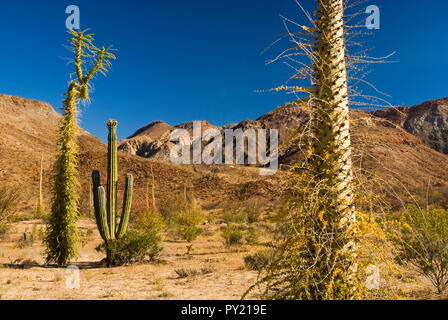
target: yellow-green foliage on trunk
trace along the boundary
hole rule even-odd
[[[351,299],[356,297],[357,287],[356,280],[355,212],[353,202],[351,148],[349,125],[349,107],[344,30],[344,0],[318,0],[317,4],[316,19],[312,20],[313,28],[303,26],[297,35],[287,30],[295,45],[290,50],[289,61],[300,56],[308,57],[312,63],[308,66],[301,65],[296,71],[296,77],[310,81],[310,87],[293,87],[294,92],[305,92],[309,96],[299,100],[297,104],[307,103],[311,115],[309,131],[303,134],[306,150],[303,160],[294,167],[287,185],[286,199],[281,211],[283,222],[283,237],[278,245],[276,258],[263,269],[258,283],[264,283],[266,290],[264,297],[278,299]],[[304,43],[302,34],[313,40]]]
[[[353,285],[352,281],[356,273],[354,230],[355,217],[351,152],[351,144],[349,128],[349,103],[346,64],[346,52],[344,34],[344,5],[343,0],[318,1],[318,16],[316,21],[315,52],[316,58],[313,65],[315,84],[315,103],[311,121],[312,141],[310,164],[310,173],[313,177],[315,183],[311,185],[314,190],[315,199],[311,201],[314,206],[317,231],[328,230],[334,235],[328,238],[329,242],[320,244],[325,249],[320,261],[323,274],[327,273],[331,275],[329,282],[322,282],[322,291],[331,297],[348,298],[353,295]]]
[[[79,216],[78,205],[78,195],[77,190],[79,186],[77,166],[77,156],[78,152],[77,137],[78,126],[77,122],[78,104],[81,99],[88,99],[88,90],[89,82],[98,71],[105,74],[111,64],[109,59],[116,59],[111,52],[111,47],[99,49],[93,45],[93,34],[87,34],[83,31],[70,30],[72,37],[69,41],[73,48],[77,78],[71,81],[62,107],[63,115],[60,122],[57,138],[57,152],[53,175],[53,194],[51,214],[47,227],[45,239],[46,249],[46,262],[64,266],[70,263],[73,258],[77,257],[76,245],[79,237],[76,222]],[[93,58],[96,62],[86,76],[83,76],[83,59]]]

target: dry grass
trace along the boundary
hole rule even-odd
[[[80,246],[81,257],[73,264],[80,268],[80,289],[66,289],[66,281],[72,273],[63,268],[51,268],[43,266],[43,248],[39,241],[25,248],[17,248],[17,243],[25,230],[40,220],[15,223],[10,233],[0,244],[0,299],[169,299],[240,299],[248,284],[254,282],[258,273],[244,269],[244,258],[250,246],[237,250],[227,250],[224,246],[217,230],[213,236],[201,236],[195,242],[195,251],[188,256],[184,255],[186,242],[173,240],[168,238],[163,242],[164,250],[156,262],[145,264],[137,264],[109,269],[101,267],[98,263],[104,257],[94,249],[101,240],[96,230],[87,240],[84,246]],[[78,224],[83,232],[95,228],[94,221],[84,219]],[[37,265],[25,266],[26,260],[35,261]]]
[[[25,230],[30,230],[35,223],[42,227],[40,220],[13,223],[11,231],[0,244],[0,295],[1,299],[146,299],[183,299],[209,299],[213,300],[222,299],[239,300],[251,283],[256,280],[257,272],[249,270],[245,267],[244,258],[260,250],[258,246],[241,245],[237,248],[226,248],[219,233],[219,226],[213,225],[205,226],[210,232],[199,237],[195,242],[195,250],[191,255],[185,255],[186,242],[173,240],[165,235],[164,250],[157,261],[145,264],[137,264],[107,269],[98,264],[104,257],[94,249],[101,241],[93,220],[85,219],[79,223],[82,232],[95,230],[86,240],[84,246],[80,246],[80,258],[73,264],[79,267],[80,289],[69,289],[66,285],[69,278],[73,273],[63,268],[52,268],[43,266],[42,246],[39,240],[30,246],[18,248],[17,243]],[[414,299],[448,299],[448,293],[437,295],[427,280],[417,275],[416,271],[410,270],[407,275],[415,281],[404,286]],[[255,291],[248,299],[256,299],[259,292]],[[263,234],[263,240],[267,240],[267,235]]]

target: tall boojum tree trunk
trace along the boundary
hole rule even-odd
[[[47,262],[54,262],[60,265],[67,265],[72,258],[77,257],[76,244],[78,240],[78,233],[76,223],[78,215],[78,209],[77,205],[78,199],[77,189],[79,185],[77,177],[77,161],[78,147],[76,141],[76,137],[78,129],[76,121],[78,94],[78,86],[73,80],[70,84],[62,109],[64,114],[60,121],[60,125],[58,135],[58,150],[54,170],[53,195],[52,213],[49,222],[46,239],[47,249]]]
[[[353,253],[356,248],[353,238],[348,236],[344,239],[343,235],[352,225],[355,221],[355,211],[353,201],[354,196],[352,183],[353,179],[351,155],[351,144],[349,128],[349,104],[347,78],[344,31],[344,11],[343,0],[317,0],[318,6],[316,23],[315,58],[313,66],[315,86],[315,102],[312,116],[313,152],[311,164],[313,172],[322,186],[319,197],[326,199],[319,203],[320,208],[325,214],[327,220],[334,224],[335,228],[342,236],[338,237],[339,241],[337,245],[343,248],[346,253]],[[348,272],[353,274],[357,268],[354,260],[346,262],[350,266]]]

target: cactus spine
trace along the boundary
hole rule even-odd
[[[117,141],[116,130],[117,122],[114,120],[109,120],[107,124],[109,130],[108,143],[107,190],[107,192],[100,184],[100,174],[97,170],[92,172],[93,191],[93,195],[95,215],[99,231],[106,244],[107,258],[108,265],[113,264],[113,242],[120,239],[126,232],[132,203],[133,177],[131,174],[127,174],[126,179],[122,210],[120,221],[118,227],[116,227],[117,217],[117,184],[118,180],[117,157]]]

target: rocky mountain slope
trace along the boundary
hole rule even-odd
[[[378,194],[396,194],[397,198],[410,200],[423,199],[429,195],[432,201],[444,204],[448,193],[448,156],[426,146],[424,137],[430,138],[431,121],[437,122],[438,128],[445,128],[446,111],[446,99],[436,101],[437,106],[432,102],[396,113],[392,110],[384,110],[373,113],[358,111],[351,111],[353,121],[352,132],[357,179]],[[202,166],[172,165],[169,161],[169,151],[173,144],[169,139],[170,132],[178,127],[192,131],[192,123],[171,126],[161,121],[151,123],[120,143],[119,162],[119,189],[121,189],[125,173],[133,173],[136,179],[134,208],[138,210],[144,206],[147,184],[151,177],[151,167],[154,173],[156,184],[156,196],[159,202],[171,200],[179,196],[185,186],[205,205],[215,206],[224,201],[243,201],[256,195],[271,200],[277,199],[281,191],[281,182],[285,180],[287,173],[282,169],[275,176],[261,177],[257,168],[241,166]],[[44,200],[48,207],[51,201],[51,166],[56,152],[55,137],[60,116],[48,103],[0,94],[0,181],[20,186],[22,197],[22,212],[31,212],[36,204],[40,155],[44,154]],[[297,162],[301,156],[301,151],[297,146],[286,143],[295,129],[305,127],[309,118],[307,110],[302,108],[283,108],[264,115],[253,121],[247,120],[221,128],[202,121],[203,130],[210,128],[222,130],[229,127],[245,129],[250,128],[279,129],[281,147],[280,151],[281,169]],[[83,212],[87,212],[89,207],[90,174],[93,169],[100,169],[105,180],[106,158],[106,147],[100,140],[81,129],[79,137],[80,153],[79,167],[81,186],[81,203]],[[446,132],[436,132],[443,142]],[[411,132],[413,123],[422,124]],[[423,134],[421,139],[409,133]],[[443,152],[443,145],[440,141],[440,147]]]
[[[34,210],[37,201],[39,172],[41,155],[44,154],[44,178],[43,182],[44,200],[48,207],[51,202],[51,168],[56,150],[56,133],[60,116],[51,105],[43,102],[6,95],[0,95],[0,182],[20,188],[22,202],[20,206],[21,212],[30,213]],[[124,182],[125,173],[132,173],[134,177],[135,188],[133,205],[137,211],[144,207],[146,192],[146,185],[151,179],[151,168],[153,169],[156,185],[156,197],[159,202],[181,196],[185,185],[190,193],[194,193],[202,203],[207,204],[222,201],[230,197],[237,198],[241,197],[241,189],[246,184],[251,185],[261,179],[257,174],[256,170],[249,171],[244,168],[216,168],[212,170],[205,167],[178,166],[146,159],[119,151],[119,190],[121,195]],[[97,169],[101,171],[103,183],[106,177],[106,146],[98,139],[82,129],[79,133],[78,142],[80,147],[79,164],[81,208],[84,214],[89,211],[89,193],[92,170]],[[271,180],[262,179],[255,193],[269,197],[277,196],[275,176]],[[153,136],[158,139],[162,136]]]
[[[359,118],[361,114],[365,117],[380,120],[387,120],[381,125],[386,126],[398,126],[421,140],[424,144],[437,151],[448,154],[448,97],[436,100],[430,101],[411,107],[398,107],[379,110],[372,112],[366,112],[351,110],[352,118]],[[174,130],[180,128],[189,128],[191,134],[192,122],[180,125],[172,126],[162,121],[155,121],[136,131],[132,136],[121,141],[119,148],[131,154],[160,161],[169,161],[169,152],[174,144],[170,139],[170,133]],[[245,120],[239,123],[229,125],[222,127],[213,126],[206,121],[202,121],[202,132],[210,128],[218,129],[222,131],[227,128],[242,129],[278,129],[280,145],[287,140],[296,128],[305,126],[309,118],[307,110],[303,108],[281,108],[260,117],[256,120]],[[288,155],[282,153],[282,160],[286,160]]]
[[[418,193],[420,198],[429,197],[444,198],[441,194],[448,192],[448,158],[443,152],[448,153],[448,98],[427,102],[417,106],[406,108],[394,108],[370,112],[351,110],[352,128],[352,136],[354,148],[354,161],[360,178],[370,176],[368,183],[372,183],[378,192],[400,193],[402,197],[411,198]],[[245,120],[239,123],[220,128],[206,123],[204,131],[210,126],[222,130],[229,127],[245,129],[278,129],[280,147],[279,154],[282,167],[299,162],[302,152],[296,143],[291,146],[289,142],[297,129],[306,128],[309,118],[309,114],[306,108],[289,107],[277,109],[254,120]],[[171,126],[163,122],[157,121],[137,131],[133,136],[121,141],[120,148],[130,153],[165,162],[170,162],[169,151],[173,145],[169,137],[171,132],[180,126]]]
[[[396,124],[415,136],[419,138],[427,145],[437,151],[448,154],[448,98],[443,98],[438,100],[428,101],[416,106],[391,108],[383,110],[378,110],[374,112],[374,116],[389,120],[395,124]]]

